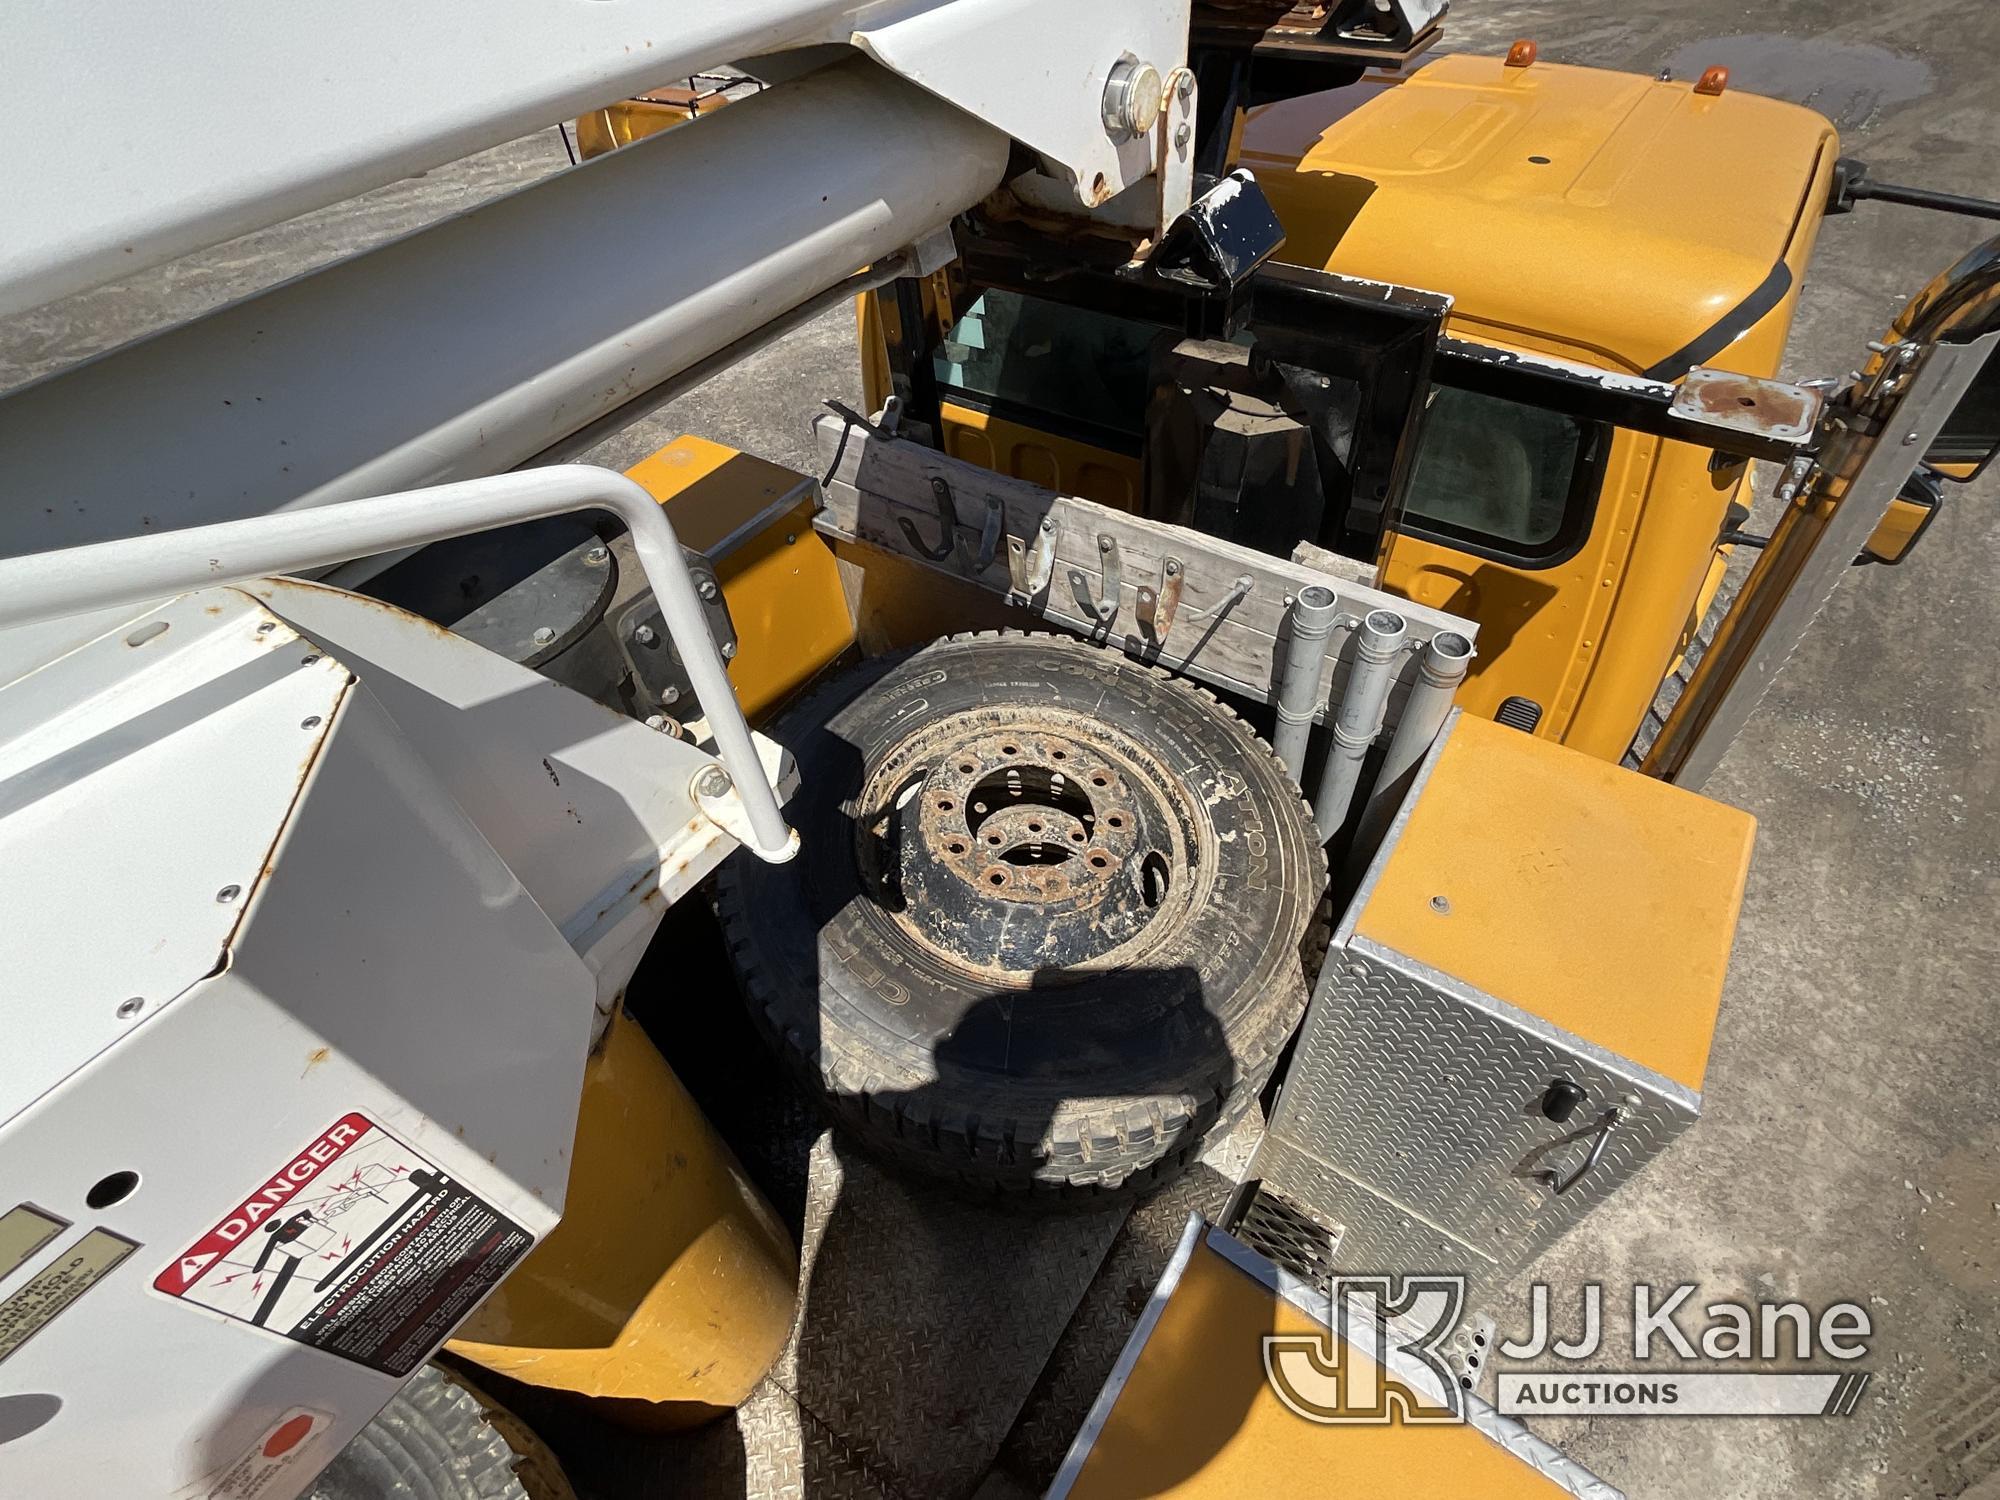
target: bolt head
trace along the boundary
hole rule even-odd
[[[1176,148],[1184,150],[1191,139],[1192,131],[1190,125],[1184,122],[1176,130],[1174,140]]]
[[[719,590],[715,580],[708,578],[704,578],[699,581],[698,592],[701,598],[706,601],[713,602],[718,595]]]
[[[632,633],[632,640],[642,646],[651,646],[657,641],[657,634],[650,626],[642,624],[634,629]]]
[[[584,560],[587,565],[596,566],[605,565],[609,559],[608,547],[600,545],[589,548],[584,555]]]
[[[556,633],[551,627],[543,626],[535,629],[532,634],[532,640],[537,645],[547,645],[554,641]]]
[[[733,660],[737,653],[736,643],[726,642],[720,646],[720,655],[724,661]]]
[[[678,688],[670,684],[661,689],[658,696],[663,704],[671,705],[679,700],[680,692]]]
[[[712,798],[719,798],[728,794],[731,789],[731,782],[727,773],[720,766],[712,765],[703,769],[697,776],[694,784],[697,795]]]

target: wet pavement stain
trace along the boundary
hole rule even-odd
[[[1931,94],[1936,77],[1926,62],[1877,45],[1762,33],[1705,38],[1678,48],[1663,63],[1675,79],[1693,79],[1711,65],[1729,68],[1729,89],[1783,99],[1812,108],[1827,117],[1843,135],[1868,130],[1886,108]]]

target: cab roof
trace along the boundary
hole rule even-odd
[[[1249,113],[1239,158],[1262,182],[1286,230],[1285,261],[1451,293],[1454,332],[1547,348],[1553,340],[1627,368],[1676,379],[1690,362],[1677,357],[1749,327],[1789,298],[1810,251],[1837,142],[1830,123],[1808,109],[1748,94],[1697,95],[1689,83],[1548,63],[1509,68],[1499,59],[1450,54],[1401,79],[1370,78],[1344,89],[1286,100]],[[1757,340],[1756,361],[1775,364],[1781,338]]]

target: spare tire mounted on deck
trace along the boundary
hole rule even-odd
[[[804,850],[787,866],[733,859],[719,875],[719,903],[733,960],[758,1024],[841,1125],[879,1156],[976,1189],[1088,1196],[1160,1182],[1191,1160],[1205,1132],[1240,1115],[1263,1085],[1306,1003],[1302,955],[1325,887],[1324,859],[1303,801],[1266,745],[1230,711],[1192,684],[1073,639],[1046,635],[988,634],[943,639],[906,656],[873,660],[831,682],[771,729],[798,758],[801,788],[790,810]]]

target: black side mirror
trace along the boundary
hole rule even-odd
[[[1926,452],[1924,461],[1946,477],[1963,483],[1981,473],[2000,447],[2000,359],[1990,355]]]

